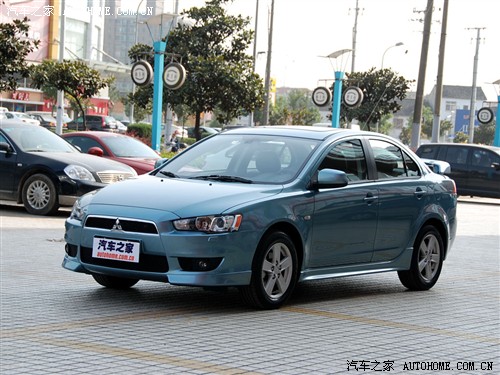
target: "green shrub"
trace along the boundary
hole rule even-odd
[[[147,138],[151,139],[152,135],[152,126],[151,124],[143,123],[135,123],[133,124],[129,124],[128,127],[127,133],[130,134],[135,134],[133,135],[139,138]]]

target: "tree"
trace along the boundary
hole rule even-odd
[[[33,51],[38,47],[40,40],[27,40],[29,28],[28,19],[26,16],[23,20],[16,19],[9,23],[0,23],[0,91],[4,91],[8,90],[12,91],[16,90],[18,85],[17,81],[20,77],[27,78],[30,71],[26,59],[27,55]]]
[[[453,138],[453,143],[467,143],[469,138],[468,135],[462,132],[457,132],[455,135],[454,140]]]
[[[497,122],[493,121],[487,124],[480,124],[476,129],[475,127],[474,136],[474,143],[489,145],[492,145],[494,140],[495,131],[496,125],[496,123]]]
[[[90,67],[85,63],[80,61],[66,60],[60,62],[52,60],[44,60],[41,64],[34,67],[31,75],[33,86],[39,89],[58,90],[62,90],[75,101],[82,114],[85,127],[85,115],[84,104],[85,100],[97,95],[100,90],[106,87],[113,81],[113,77],[102,78],[98,71]]]
[[[310,125],[321,120],[321,116],[317,107],[313,104],[308,91],[306,90],[294,89],[284,96],[278,96],[274,105],[270,107],[269,123],[277,125],[283,125],[287,124],[298,125]]]
[[[366,72],[360,72],[346,73],[347,78],[344,83],[344,87],[357,86],[362,90],[364,97],[362,104],[358,107],[354,108],[350,108],[343,104],[341,106],[340,118],[344,122],[350,122],[356,119],[369,130],[375,124],[380,121],[383,115],[395,113],[401,108],[401,101],[404,99],[412,81],[408,80],[401,76],[397,76],[391,69],[384,69],[378,70],[372,68]]]
[[[230,0],[208,0],[203,8],[194,7],[181,14],[194,22],[192,26],[180,25],[169,34],[167,44],[167,52],[176,54],[188,73],[187,79],[182,87],[176,90],[163,89],[163,101],[173,108],[182,104],[187,105],[195,116],[195,129],[196,139],[200,137],[199,129],[202,112],[213,112],[217,108],[218,120],[222,123],[227,123],[233,118],[248,113],[263,103],[264,90],[261,78],[253,72],[253,58],[246,53],[252,41],[253,32],[247,29],[249,18],[228,15],[222,6]],[[141,87],[134,96],[135,103],[142,106],[151,100],[152,87]],[[138,47],[135,52],[147,56],[151,56],[152,48],[148,51]]]

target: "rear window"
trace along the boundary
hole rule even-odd
[[[422,145],[416,152],[418,156],[422,158],[433,159],[437,159],[438,149],[437,147],[431,146]]]

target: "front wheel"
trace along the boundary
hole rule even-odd
[[[444,247],[442,238],[439,232],[432,226],[425,226],[419,233],[416,239],[413,252],[410,269],[406,271],[399,271],[398,276],[402,284],[407,288],[411,290],[427,290],[433,287],[440,275],[442,267],[444,255]]]
[[[22,188],[22,198],[25,209],[31,214],[40,215],[49,215],[54,213],[58,210],[59,206],[57,192],[54,184],[50,178],[43,174],[34,174],[27,179]]]
[[[282,232],[274,232],[266,237],[262,242],[256,252],[252,267],[252,275],[250,285],[241,287],[240,290],[244,302],[251,306],[266,309],[271,309],[278,308],[283,305],[293,292],[297,280],[298,266],[297,255],[295,245],[288,235]]]
[[[101,285],[113,289],[127,289],[135,285],[139,281],[138,279],[134,279],[118,277],[99,274],[92,274],[95,281]]]

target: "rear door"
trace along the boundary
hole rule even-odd
[[[494,164],[500,165],[500,155],[497,154],[489,150],[478,148],[471,148],[470,153],[470,166],[467,181],[467,186],[468,190],[471,194],[475,194],[483,196],[496,197],[500,197],[500,170],[495,168]]]
[[[457,188],[458,194],[464,194],[469,188],[469,178],[468,180],[469,170],[468,161],[470,148],[462,146],[441,146],[437,159],[447,161],[450,165],[451,171],[447,175],[455,181]]]
[[[417,164],[408,153],[395,144],[384,139],[370,138],[369,142],[375,164],[378,192],[379,209],[377,230],[374,243],[373,262],[389,261],[395,259],[406,249],[415,230],[415,223],[432,197],[432,193]]]

